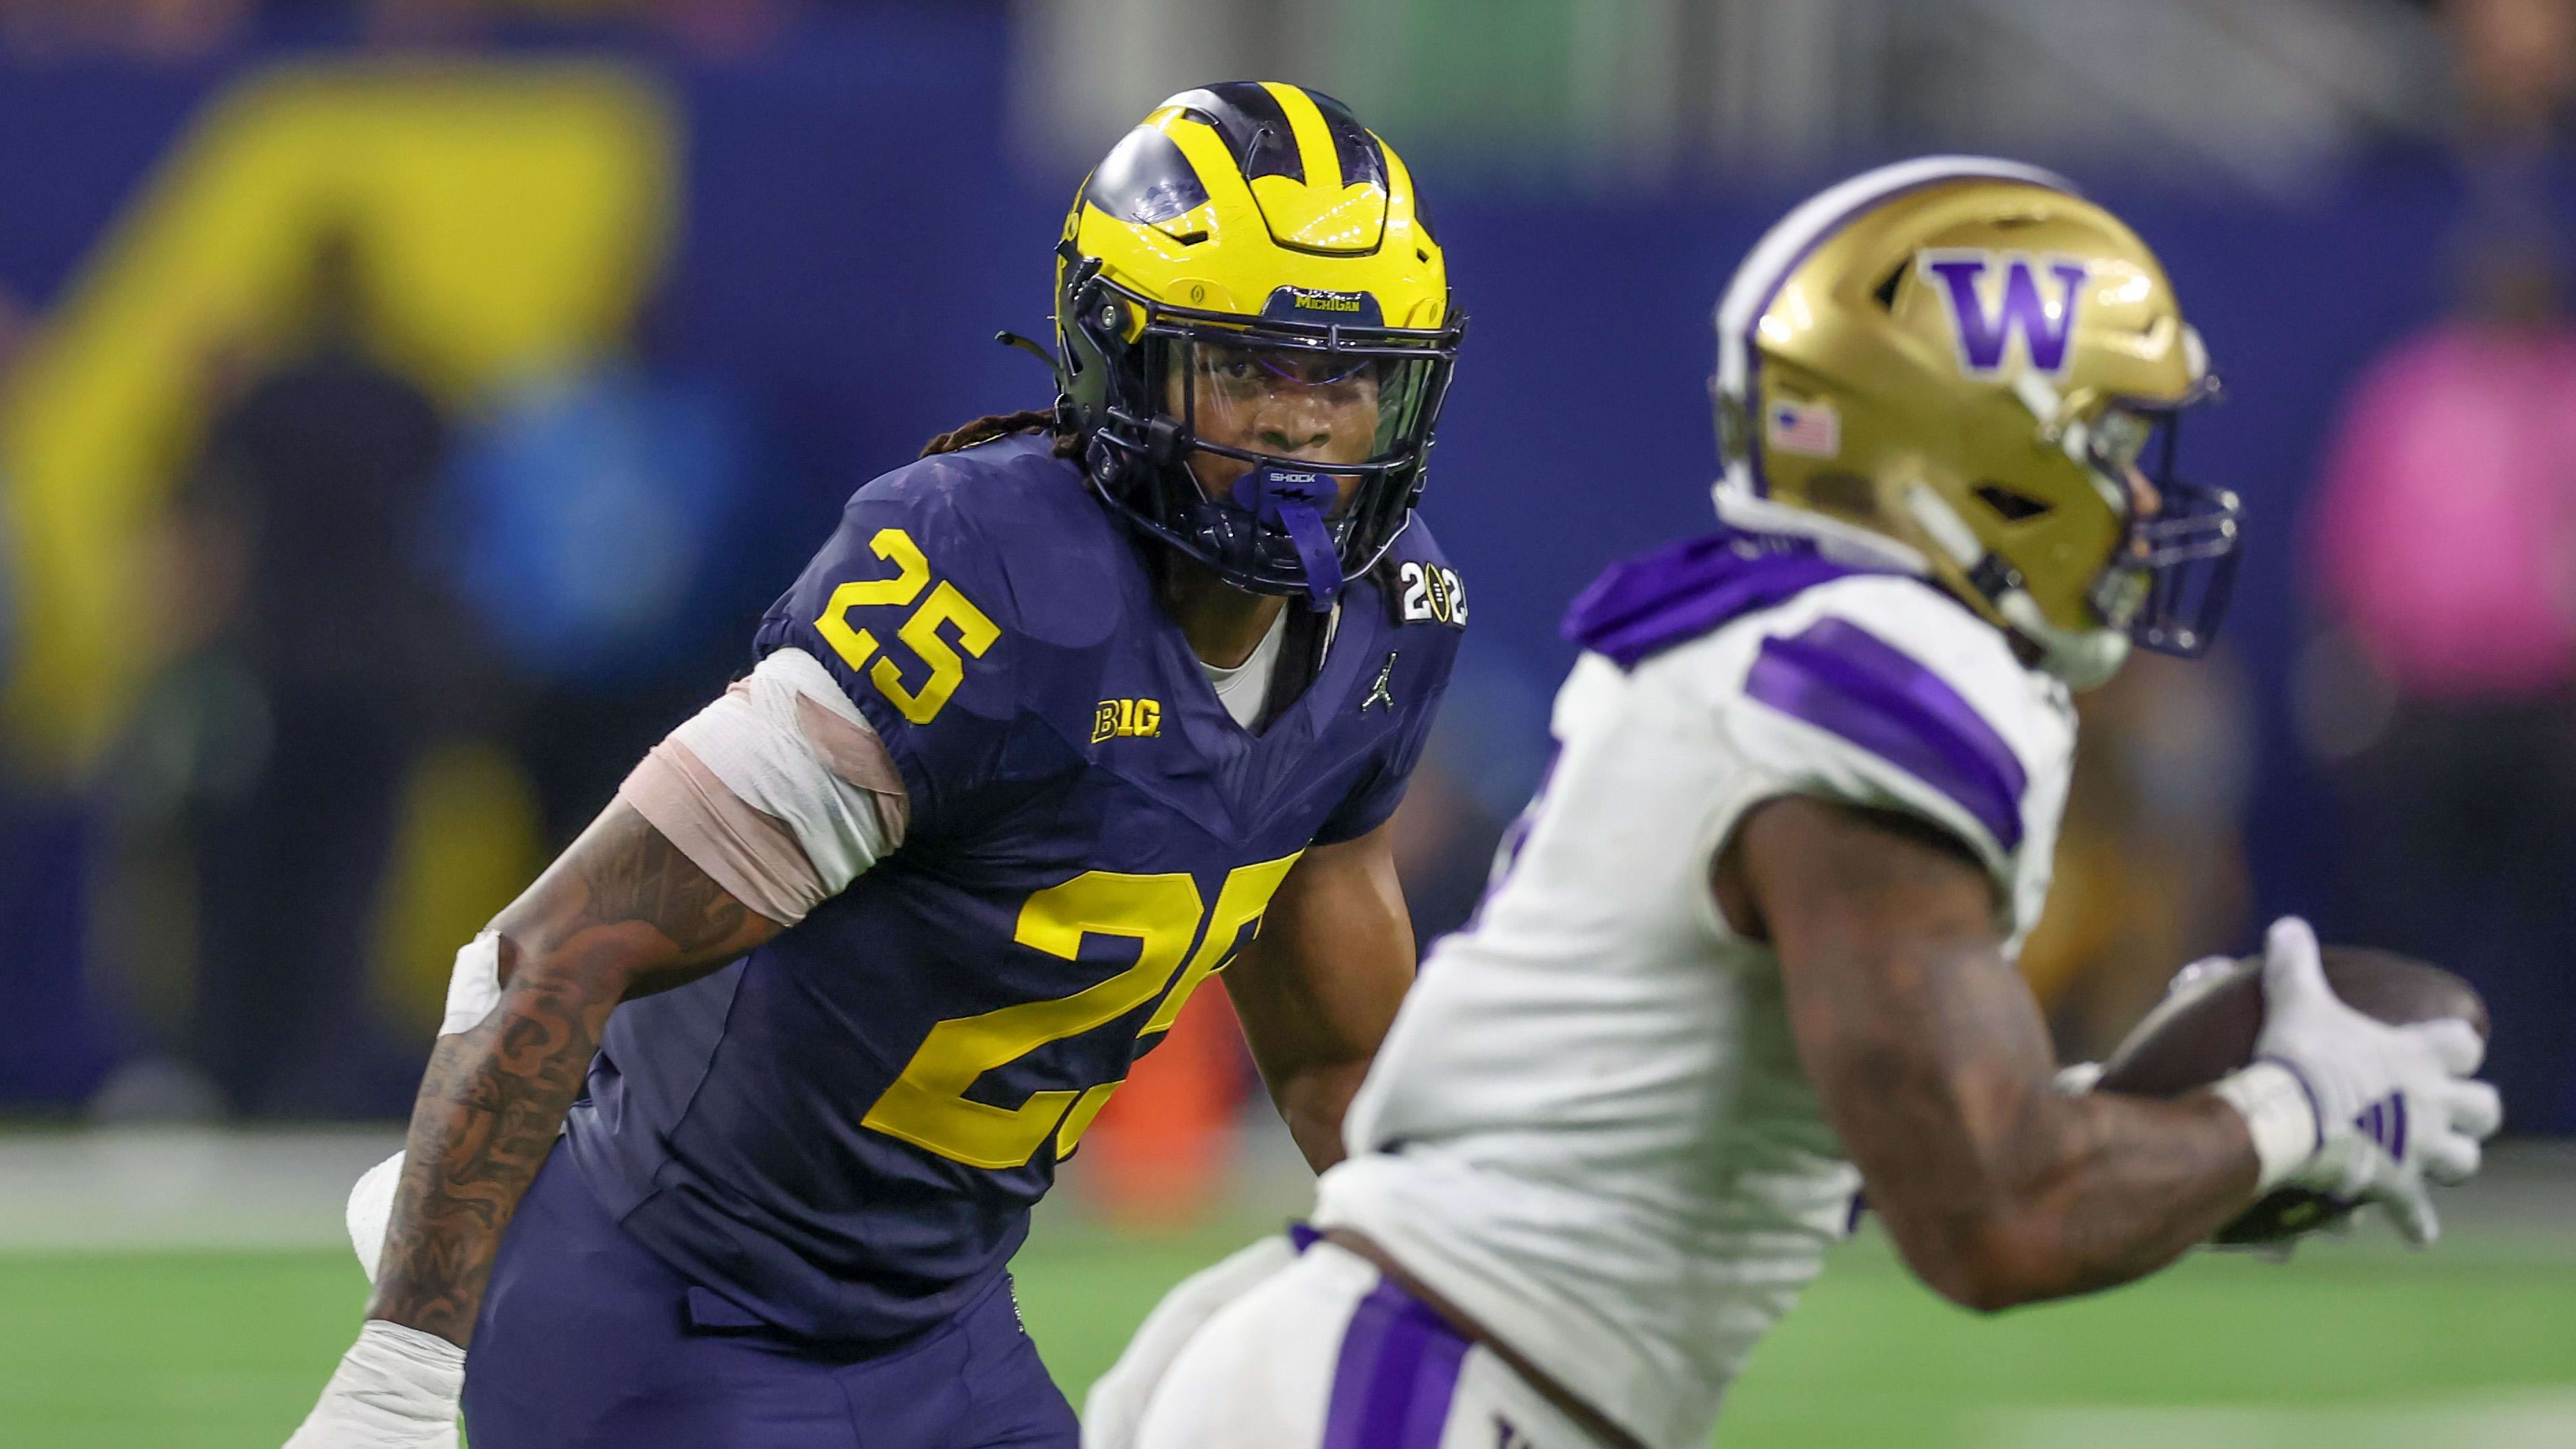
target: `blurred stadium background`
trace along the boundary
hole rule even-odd
[[[1162,95],[1219,76],[1292,76],[1344,97],[1416,162],[1473,323],[1427,507],[1472,585],[1476,619],[1433,755],[1401,817],[1410,890],[1425,937],[1459,921],[1540,764],[1561,607],[1608,560],[1706,525],[1708,307],[1746,245],[1790,201],[1859,163],[1934,149],[1989,149],[2057,165],[2128,216],[2165,257],[2229,388],[2184,434],[2189,471],[2244,494],[2254,521],[2226,649],[2197,668],[2148,658],[2085,705],[2088,731],[2052,910],[2026,961],[2068,1053],[2099,1051],[2192,955],[2245,947],[2274,912],[2451,964],[2488,995],[2514,1140],[2428,1260],[2362,1237],[2284,1268],[2214,1259],[2108,1299],[1977,1324],[1942,1308],[1864,1237],[1754,1364],[1722,1445],[2529,1446],[2576,1444],[2576,1149],[2576,671],[2576,153],[2576,0],[60,0],[0,0],[0,1445],[274,1445],[308,1405],[364,1294],[337,1227],[346,1182],[395,1143],[455,950],[607,797],[632,760],[743,665],[751,625],[856,485],[968,416],[1045,401],[1045,378],[990,334],[1045,329],[1052,239],[1083,168]],[[1216,995],[1205,995],[1094,1130],[1020,1264],[1028,1316],[1058,1374],[1078,1393],[1166,1283],[1306,1201]]]

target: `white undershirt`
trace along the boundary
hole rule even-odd
[[[1240,665],[1225,669],[1203,661],[1199,664],[1226,711],[1240,726],[1251,730],[1266,705],[1275,666],[1283,645],[1287,609],[1283,608],[1251,655]]]

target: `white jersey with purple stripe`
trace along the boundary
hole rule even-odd
[[[2016,949],[2041,910],[2069,774],[2075,717],[2063,687],[2019,662],[2002,633],[1917,578],[1830,562],[1812,541],[1730,531],[1619,566],[1579,602],[1568,629],[1589,646],[1555,704],[1558,758],[1477,920],[1435,947],[1345,1124],[1351,1159],[1321,1180],[1318,1223],[1356,1227],[1563,1383],[1658,1449],[1705,1445],[1725,1386],[1846,1230],[1857,1181],[1798,1066],[1774,953],[1728,929],[1709,884],[1713,858],[1751,807],[1794,793],[1920,816],[1965,842],[1993,873],[2000,927]]]

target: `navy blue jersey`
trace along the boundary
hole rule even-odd
[[[619,1009],[570,1123],[570,1147],[588,1182],[627,1229],[679,1270],[788,1332],[821,1339],[890,1340],[941,1320],[987,1287],[1025,1235],[1027,1212],[1141,1051],[1154,1045],[1187,998],[1251,936],[1274,889],[1307,846],[1364,835],[1394,811],[1446,682],[1466,611],[1454,576],[1418,519],[1377,572],[1345,591],[1338,616],[1294,619],[1309,669],[1283,668],[1261,729],[1249,732],[1229,717],[1159,597],[1150,559],[1043,438],[1020,437],[917,462],[859,490],[832,538],[760,627],[758,651],[797,647],[820,659],[879,733],[904,776],[912,814],[902,847],[792,929],[714,976]]]

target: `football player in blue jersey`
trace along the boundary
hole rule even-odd
[[[1072,1445],[1075,1422],[1018,1323],[1006,1266],[1059,1162],[1193,991],[1222,969],[1258,1063],[1296,1139],[1318,1169],[1340,1157],[1340,1119],[1411,978],[1415,955],[1384,828],[1420,751],[1466,616],[1460,584],[1414,510],[1460,335],[1439,250],[1403,162],[1339,103],[1293,85],[1230,83],[1175,95],[1126,137],[1085,182],[1057,247],[1058,406],[974,422],[853,495],[837,531],[763,621],[753,672],[649,754],[596,823],[463,953],[400,1166],[388,1164],[390,1223],[377,1253],[361,1200],[351,1214],[377,1284],[361,1334],[292,1444],[300,1449],[453,1444],[460,1403],[475,1449]]]

